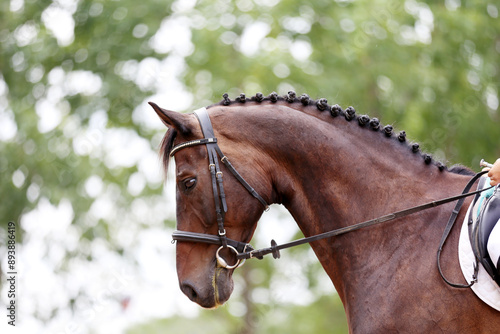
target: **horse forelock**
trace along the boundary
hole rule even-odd
[[[321,112],[328,112],[334,118],[341,118],[352,123],[356,123],[361,127],[372,131],[381,133],[384,136],[406,146],[409,152],[420,155],[424,163],[428,165],[434,165],[441,171],[447,171],[456,174],[469,175],[475,172],[465,167],[460,167],[454,166],[450,169],[443,163],[434,159],[430,154],[421,151],[419,143],[413,142],[408,142],[406,138],[406,131],[399,131],[397,134],[392,125],[383,125],[378,118],[371,118],[367,115],[360,115],[356,114],[356,110],[351,106],[344,109],[337,104],[329,105],[327,99],[321,98],[316,100],[312,99],[306,93],[299,96],[293,91],[289,91],[286,95],[281,96],[274,92],[265,97],[262,93],[257,93],[256,95],[249,97],[242,93],[232,101],[227,93],[223,94],[223,100],[208,107],[222,106],[243,105],[248,102],[252,102],[258,104],[262,102],[268,102],[283,105],[295,105],[299,104],[303,107],[314,107]]]
[[[174,145],[173,144],[175,139],[177,135],[177,131],[173,128],[169,128],[169,129],[164,136],[161,142],[160,147],[160,158],[162,162],[164,168],[165,178],[167,173],[170,159],[170,153]]]

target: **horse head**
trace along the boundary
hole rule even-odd
[[[170,155],[174,153],[176,169],[176,218],[178,231],[185,231],[203,236],[215,236],[215,240],[224,233],[228,238],[246,243],[250,241],[264,207],[251,196],[239,180],[232,176],[225,164],[219,160],[224,157],[218,156],[219,161],[209,161],[209,147],[195,142],[204,138],[203,130],[195,114],[183,114],[163,109],[154,104],[150,103],[162,121],[168,128],[161,147],[165,171],[168,167]],[[206,308],[218,307],[228,300],[233,290],[232,274],[238,262],[234,248],[222,247],[219,244],[183,241],[177,242],[176,257],[177,272],[181,290],[193,301]],[[265,184],[262,175],[253,163],[255,152],[252,148],[227,145],[233,136],[228,129],[234,129],[231,119],[223,121],[224,132],[217,131],[218,126],[213,127],[218,146],[232,161],[234,157],[235,166],[243,176],[253,184],[260,185]],[[213,125],[219,125],[220,121],[215,116]],[[210,170],[216,163],[218,172]],[[220,215],[223,220],[222,231],[220,225]],[[217,108],[213,108],[213,112],[217,113]],[[216,253],[219,257],[219,261],[216,260]],[[218,190],[214,194],[214,187]]]

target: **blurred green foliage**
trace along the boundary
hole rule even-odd
[[[200,327],[207,333],[236,334],[249,333],[299,334],[306,333],[344,334],[348,332],[342,305],[339,299],[334,299],[330,296],[322,296],[314,303],[307,306],[280,305],[274,306],[259,304],[255,305],[255,312],[245,326],[239,321],[235,321],[234,317],[226,310],[222,309],[215,312],[204,312],[198,317],[194,319],[180,317],[156,320],[146,324],[140,324],[128,330],[126,334],[138,334],[143,333],[156,334],[165,333],[165,328],[172,332],[187,333],[199,333]]]
[[[497,139],[500,135],[498,102],[499,80],[500,27],[497,4],[474,1],[444,1],[320,0],[307,2],[294,0],[142,1],[66,1],[13,0],[0,2],[0,117],[15,124],[15,135],[0,140],[0,166],[1,182],[0,229],[5,229],[8,220],[21,221],[22,215],[36,208],[42,197],[56,205],[63,199],[70,200],[74,213],[73,224],[79,227],[82,242],[103,238],[118,252],[124,251],[113,242],[106,217],[88,225],[88,212],[96,199],[84,189],[90,176],[98,176],[106,189],[116,189],[113,204],[118,216],[138,197],[150,202],[161,193],[162,183],[153,180],[137,193],[127,190],[131,176],[139,171],[137,163],[130,166],[112,166],[102,154],[93,154],[92,149],[104,145],[99,138],[109,129],[130,129],[156,150],[161,133],[134,118],[134,110],[144,111],[147,98],[165,93],[164,87],[179,88],[185,95],[168,95],[170,101],[185,98],[179,104],[184,111],[217,102],[225,91],[233,98],[241,92],[251,95],[259,91],[267,94],[273,91],[283,94],[290,89],[346,107],[352,105],[362,114],[369,114],[408,132],[408,136],[443,161],[476,167],[481,157],[492,162],[500,155]],[[331,333],[340,316],[336,317],[339,301],[322,297],[309,306],[278,306],[263,314],[256,332]],[[129,331],[154,333],[166,328],[202,325],[207,331],[236,333],[244,321],[223,310],[202,315],[198,320],[164,319]],[[57,19],[48,14],[63,10],[75,23],[62,29],[70,30],[69,39],[57,38],[48,26]],[[61,85],[58,80],[83,71],[99,82],[98,87],[71,88],[65,80]],[[95,134],[91,119],[104,110],[104,126]],[[265,270],[267,283],[274,274],[273,264],[260,264]],[[166,70],[156,72],[147,62],[157,64],[174,63]],[[54,127],[40,125],[41,119],[56,119]],[[312,265],[309,277],[313,278],[321,267]],[[70,256],[90,257],[84,253],[75,253]],[[164,223],[173,228],[174,221],[168,220]]]

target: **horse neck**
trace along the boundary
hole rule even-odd
[[[245,128],[253,133],[252,145],[259,148],[259,152],[266,152],[264,165],[268,166],[267,173],[273,183],[273,200],[282,204],[289,210],[306,237],[374,218],[396,211],[459,193],[468,178],[445,171],[440,171],[437,166],[425,164],[420,154],[413,153],[407,143],[399,143],[394,137],[388,138],[380,132],[358,126],[356,121],[348,122],[340,117],[333,119],[325,112],[321,114],[314,108],[305,112],[285,106],[276,106],[274,110],[259,114],[264,108],[254,110],[259,116],[259,120],[246,123],[242,115],[240,128]],[[372,261],[374,266],[380,266],[379,258],[390,258],[400,246],[415,247],[407,239],[415,238],[421,229],[435,229],[430,234],[438,238],[446,221],[445,213],[433,211],[429,214],[417,214],[414,222],[410,223],[400,220],[364,230],[357,231],[341,237],[314,242],[312,246],[322,264],[334,283],[342,299],[346,281],[354,285],[353,275],[369,271],[371,259],[378,257],[377,261]],[[433,219],[443,222],[440,224],[432,224]]]
[[[323,224],[331,224],[340,227],[415,205],[415,202],[435,199],[444,194],[452,194],[461,188],[464,178],[455,174],[439,170],[435,164],[426,165],[420,153],[412,153],[410,146],[397,140],[394,135],[390,139],[379,131],[360,127],[355,120],[349,122],[339,117],[333,118],[326,112],[320,114],[315,108],[309,108],[304,111],[283,107],[273,112],[269,128],[258,124],[254,136],[267,153],[273,160],[269,173],[273,174],[276,201],[285,205],[295,218],[302,230],[308,234],[314,234],[323,229]],[[324,217],[337,218],[326,223]]]

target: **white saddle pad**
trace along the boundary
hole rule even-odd
[[[471,288],[480,299],[493,308],[500,311],[500,287],[496,284],[483,267],[479,264],[478,280]],[[474,267],[475,259],[470,242],[467,223],[467,218],[471,210],[471,205],[469,208],[461,230],[459,242],[459,259],[462,272],[467,282],[471,282],[474,271]]]

